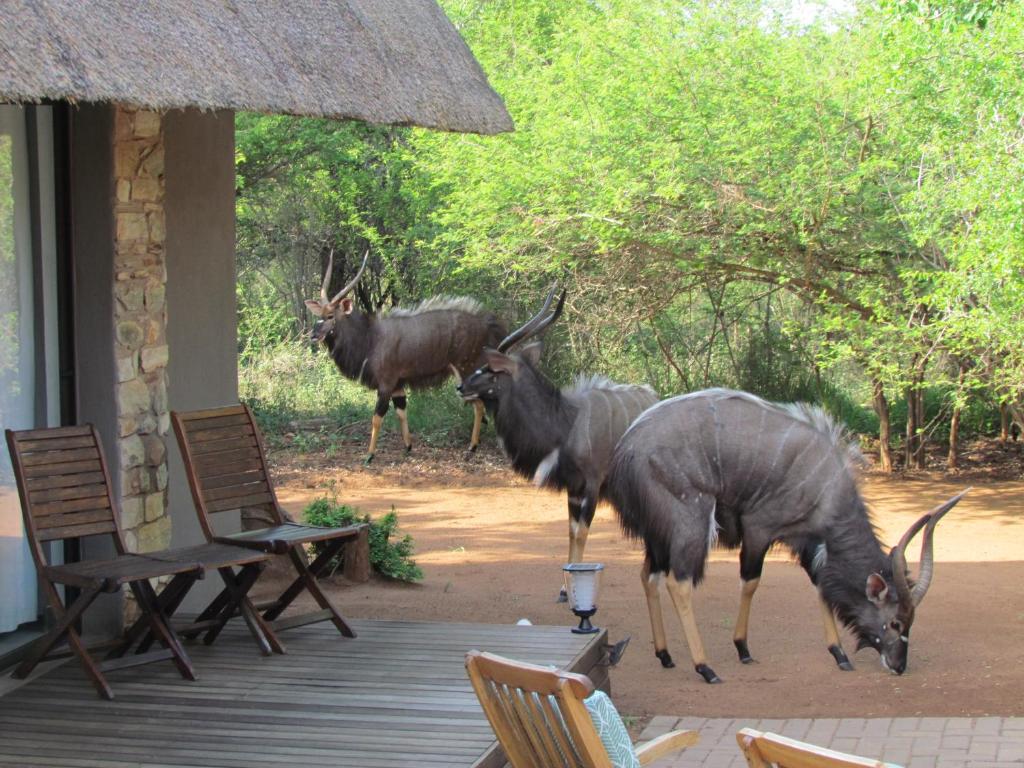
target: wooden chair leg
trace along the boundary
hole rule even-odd
[[[226,588],[221,590],[207,606],[195,619],[194,624],[198,625],[203,622],[211,621],[218,617],[230,601],[230,593]],[[189,639],[195,639],[202,631],[202,629],[186,629],[181,633],[184,638]]]
[[[288,553],[306,588],[320,606],[330,612],[332,622],[343,636],[352,638],[356,637],[356,633],[345,620],[329,598],[322,590],[316,578],[300,555],[293,547]]]
[[[294,546],[288,554],[295,554],[302,564],[302,568],[297,567],[299,574],[288,587],[281,594],[271,607],[262,614],[264,618],[271,621],[277,619],[306,587],[306,580],[302,569],[307,568],[316,579],[322,573],[347,542],[346,538],[329,542],[322,551],[311,564],[307,565],[301,554],[297,552]]]
[[[55,612],[59,617],[57,624],[34,646],[28,657],[21,662],[12,674],[15,679],[23,679],[28,676],[38,663],[45,659],[48,653],[64,635],[68,634],[68,642],[81,662],[87,675],[101,696],[108,700],[112,700],[114,695],[105,678],[73,627],[84,612],[93,602],[102,590],[98,586],[81,589],[79,596],[68,609],[64,609],[52,584],[46,583],[51,597],[51,604]]]
[[[158,597],[161,606],[169,621],[198,578],[194,573],[176,574],[170,582],[160,593]],[[141,636],[142,638],[136,649],[136,654],[142,654],[148,651],[155,639],[153,633],[149,629],[149,620],[144,611],[140,615],[125,634],[124,642],[109,653],[106,659],[121,658]]]
[[[158,641],[171,651],[173,660],[181,675],[186,679],[194,681],[196,677],[190,658],[178,638],[173,631],[153,588],[147,579],[131,582],[130,586],[143,612],[149,615],[151,630]]]
[[[239,607],[241,613],[258,644],[261,644],[258,635],[262,636],[269,645],[270,650],[274,653],[283,654],[287,652],[285,647],[281,642],[270,624],[264,620],[247,595],[242,600]]]
[[[208,631],[204,639],[204,644],[212,644],[228,620],[237,613],[241,614],[263,655],[269,655],[273,652],[284,653],[284,648],[271,628],[255,610],[248,596],[248,592],[256,582],[261,572],[261,564],[251,564],[243,567],[237,576],[231,568],[218,569],[221,577],[225,584],[225,590],[229,595],[229,599],[220,615],[221,619],[217,625]]]

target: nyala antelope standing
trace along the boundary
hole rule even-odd
[[[350,295],[366,268],[369,252],[365,255],[357,274],[330,300],[326,294],[334,263],[332,250],[321,289],[321,299],[304,302],[317,319],[310,334],[313,342],[323,342],[343,375],[377,392],[376,408],[372,419],[369,449],[365,460],[368,464],[374,457],[381,423],[392,400],[399,418],[406,452],[411,451],[412,443],[406,412],[406,388],[414,390],[435,386],[448,379],[453,369],[465,376],[481,364],[483,348],[497,345],[508,331],[496,316],[470,298],[433,297],[414,307],[367,315],[357,309]],[[476,404],[470,450],[475,450],[478,444],[484,409],[482,404]]]
[[[917,608],[927,592],[933,573],[932,537],[936,523],[962,498],[959,494],[919,519],[888,554],[878,541],[857,485],[854,451],[840,430],[821,409],[804,405],[781,406],[742,392],[714,389],[666,399],[637,418],[616,446],[604,489],[626,533],[644,542],[646,553],[642,574],[657,655],[664,667],[674,666],[667,647],[657,585],[663,575],[680,619],[696,670],[708,683],[721,682],[707,662],[691,604],[693,588],[702,581],[709,549],[717,542],[740,548],[741,600],[733,640],[742,663],[752,662],[747,643],[748,616],[767,552],[777,542],[793,552],[819,591],[829,650],[842,670],[853,669],[840,644],[835,615],[858,636],[858,646],[877,649],[886,669],[901,675],[907,667],[910,631]],[[908,575],[904,549],[923,528],[920,572],[915,584]]]
[[[568,491],[569,539],[568,562],[581,561],[613,446],[636,416],[658,400],[650,387],[616,384],[602,377],[581,377],[572,385],[558,390],[537,369],[543,342],[528,343],[515,355],[511,350],[543,332],[561,313],[565,296],[564,291],[554,312],[547,316],[553,290],[538,314],[494,348],[485,351],[485,365],[461,382],[457,389],[465,401],[483,404],[492,416],[499,439],[515,470],[539,486]],[[564,587],[558,599],[566,600]]]

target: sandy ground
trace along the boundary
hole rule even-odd
[[[665,613],[670,646],[678,667],[666,670],[656,661],[640,577],[641,548],[621,536],[610,507],[598,510],[586,557],[606,564],[595,623],[608,628],[612,641],[632,636],[623,660],[612,672],[613,691],[622,712],[641,717],[653,714],[770,717],[975,716],[1024,714],[1024,662],[1020,653],[1024,625],[1024,482],[922,478],[910,480],[868,475],[863,488],[884,541],[892,543],[918,515],[970,484],[974,489],[941,524],[935,537],[936,575],[913,627],[909,671],[899,678],[884,671],[874,650],[855,652],[850,635],[843,642],[857,669],[841,673],[826,650],[816,596],[804,573],[784,556],[771,557],[754,601],[749,643],[757,664],[740,665],[730,640],[740,593],[736,552],[714,552],[705,584],[696,592],[696,613],[711,665],[726,683],[709,687],[692,670],[681,629],[674,614]],[[564,604],[555,603],[567,550],[567,519],[564,496],[536,489],[508,473],[500,456],[489,450],[468,460],[456,452],[405,459],[387,443],[372,468],[363,469],[355,457],[298,461],[277,457],[279,498],[294,513],[315,497],[328,495],[376,516],[396,508],[402,532],[412,533],[425,579],[414,586],[375,580],[366,585],[331,584],[339,603],[351,617],[503,623],[527,618],[536,623],[570,625],[576,621]]]

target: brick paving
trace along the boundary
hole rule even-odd
[[[652,764],[656,768],[747,768],[735,739],[736,732],[744,727],[773,732],[833,749],[898,764],[907,768],[1022,768],[1024,764],[1024,717],[997,717],[963,718],[923,717],[815,719],[708,719],[692,717],[658,716],[652,719],[638,739],[643,741],[674,729],[694,729],[701,734],[700,742],[695,746]]]

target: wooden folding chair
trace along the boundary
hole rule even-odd
[[[613,768],[613,763],[584,701],[596,688],[587,676],[525,663],[473,650],[466,655],[467,672],[483,709],[512,768]],[[693,731],[674,731],[632,748],[642,766],[698,742],[698,734]]]
[[[774,765],[780,768],[900,768],[892,764],[835,751],[775,734],[744,728],[738,732],[736,738],[750,768],[769,768]]]
[[[209,540],[250,547],[264,552],[288,556],[297,574],[296,578],[275,600],[259,606],[264,618],[278,631],[329,619],[345,637],[355,637],[355,632],[320,586],[318,579],[343,547],[351,545],[350,554],[359,546],[366,547],[367,526],[363,523],[334,529],[295,523],[280,507],[271,482],[261,435],[249,408],[245,404],[208,410],[185,412],[172,411],[171,416],[201,526]],[[261,508],[273,525],[220,537],[213,528],[212,515],[217,512]],[[307,590],[322,610],[285,619],[278,618],[303,590]],[[308,563],[303,545],[319,543],[324,547],[312,563]],[[208,611],[216,612],[221,609],[224,594],[212,603]]]
[[[243,612],[262,652],[268,653],[279,643],[245,597],[269,556],[246,549],[218,544],[139,554],[128,554],[102,448],[95,428],[83,426],[5,432],[20,497],[26,534],[44,591],[56,618],[56,625],[39,641],[12,675],[24,679],[39,662],[64,653],[50,654],[64,637],[101,696],[111,700],[114,695],[102,672],[170,659],[186,679],[196,679],[191,662],[170,624],[170,618],[196,580],[212,569],[218,570],[231,592],[231,609]],[[75,624],[100,593],[117,592],[127,583],[139,605],[140,617],[101,662],[96,660],[83,643]],[[113,540],[117,557],[49,566],[43,548],[44,542],[109,534]],[[200,629],[205,629],[210,643],[229,616],[220,614]],[[80,594],[69,607],[61,598],[57,584],[78,589]],[[173,577],[158,597],[149,580],[167,576]],[[160,642],[162,650],[148,651],[153,642]],[[132,656],[125,654],[141,639]]]

